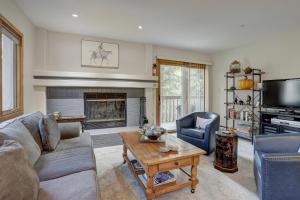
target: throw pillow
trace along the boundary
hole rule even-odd
[[[10,200],[23,199],[30,199],[35,200],[38,198],[39,184],[39,179],[36,173],[29,162],[27,155],[24,150],[22,146],[18,143],[12,140],[4,140],[0,146],[0,161],[1,165],[0,176],[1,177],[0,182],[0,199]]]
[[[0,139],[3,140],[14,140],[21,144],[23,147],[29,158],[30,163],[33,165],[39,158],[41,154],[41,150],[28,130],[20,121],[17,120],[15,121],[4,128],[0,129]]]
[[[196,128],[203,129],[205,129],[208,124],[213,120],[211,119],[207,119],[199,117],[197,117],[196,124]]]
[[[43,149],[46,151],[53,151],[56,147],[60,140],[61,136],[60,129],[59,131],[58,125],[53,114],[49,114],[51,115],[47,115],[40,119],[39,124],[40,131],[43,145]]]

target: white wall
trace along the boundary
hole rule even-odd
[[[35,56],[34,54],[35,42],[35,28],[34,26],[23,13],[16,5],[14,1],[10,0],[0,0],[0,13],[19,29],[24,35],[24,110],[25,113],[35,111],[36,107],[35,108],[36,103],[35,98],[33,98],[32,73],[32,69]]]
[[[113,73],[137,75],[151,75],[152,71],[152,64],[155,60],[156,57],[162,58],[206,64],[212,64],[209,56],[198,52],[178,49],[174,48],[164,47],[148,44],[129,42],[111,39],[74,34],[62,33],[50,31],[42,28],[37,28],[36,45],[36,54],[37,56],[35,69],[82,72],[109,73]],[[119,68],[113,69],[104,68],[82,67],[81,64],[81,39],[100,41],[119,44]]]
[[[226,81],[224,75],[229,68],[229,64],[236,59],[241,61],[242,65],[246,66],[249,65],[255,68],[260,68],[267,73],[263,77],[263,79],[297,78],[300,78],[300,29],[296,29],[279,35],[275,35],[257,43],[214,54],[212,57],[214,64],[211,69],[210,83],[211,89],[212,111],[219,113],[223,116],[220,118],[224,121],[225,109],[224,105],[225,99],[225,92],[224,90]]]
[[[37,51],[40,55],[37,61],[35,68],[38,69],[61,71],[84,72],[110,73],[128,74],[132,74],[139,75],[147,73],[146,68],[146,56],[145,58],[146,47],[144,44],[134,43],[115,40],[105,38],[93,37],[81,35],[62,33],[54,32],[39,28],[37,32]],[[81,39],[92,40],[107,42],[119,44],[119,68],[116,69],[88,67],[81,67]]]
[[[209,56],[198,52],[166,47],[157,46],[148,44],[129,42],[104,38],[87,36],[75,34],[62,33],[46,30],[42,28],[38,28],[36,38],[37,41],[36,46],[36,64],[33,69],[41,70],[62,71],[82,72],[107,73],[127,74],[134,75],[152,75],[152,65],[155,61],[156,57],[165,59],[169,59],[199,63],[208,64],[212,64]],[[119,68],[115,69],[85,67],[81,67],[81,40],[83,39],[100,41],[120,44],[119,45]],[[156,90],[147,88],[145,92],[145,95],[147,99],[146,108],[147,115],[150,122],[154,122],[156,117]],[[45,97],[44,92],[42,88],[36,88],[35,94],[40,97],[41,103]],[[45,108],[45,105],[40,105],[40,109]]]
[[[175,60],[196,63],[211,65],[212,64],[210,55],[204,54],[200,54],[199,52],[186,50],[160,46],[154,45],[153,48],[153,60],[155,63],[155,58],[157,57],[163,59]]]

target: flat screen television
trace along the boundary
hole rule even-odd
[[[275,80],[271,80],[263,81],[263,107],[270,108],[275,108],[286,109],[295,110],[300,109],[300,78],[298,79],[293,79]]]

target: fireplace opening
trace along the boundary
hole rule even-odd
[[[126,105],[127,93],[84,93],[84,113],[86,117],[86,122],[85,129],[96,129],[116,127],[125,127],[127,123],[126,114]]]

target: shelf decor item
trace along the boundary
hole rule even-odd
[[[244,73],[247,74],[251,74],[253,70],[251,67],[248,66],[244,69]]]
[[[235,60],[230,64],[230,73],[234,73],[232,74],[236,73],[240,73],[241,71],[241,63],[239,61]]]
[[[239,88],[245,90],[247,90],[253,88],[253,81],[252,79],[248,79],[248,77],[246,76],[243,78],[245,79],[239,80]]]

